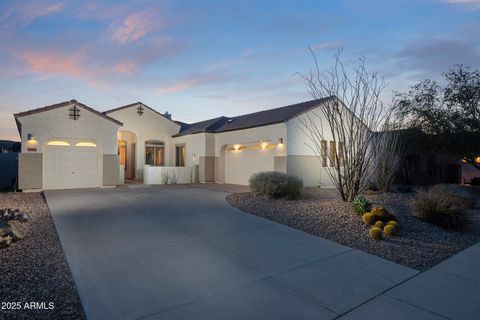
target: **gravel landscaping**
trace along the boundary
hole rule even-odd
[[[0,300],[1,306],[0,319],[86,319],[67,263],[65,258],[47,205],[42,193],[0,193],[0,209],[11,208],[27,214],[29,219],[27,222],[9,221],[25,238],[12,243],[9,247],[0,249]],[[29,310],[24,307],[26,302],[32,308],[39,307],[45,310]],[[45,309],[50,307],[49,302],[53,302],[54,309]],[[12,308],[20,308],[20,310],[12,310]],[[29,304],[33,302],[38,305]]]
[[[401,229],[399,237],[386,237],[380,241],[376,241],[369,238],[368,234],[370,227],[362,223],[362,217],[354,212],[350,204],[342,201],[338,198],[333,190],[325,189],[310,189],[302,199],[295,200],[270,199],[263,196],[256,196],[251,193],[240,193],[229,195],[226,200],[232,205],[246,212],[275,221],[306,232],[370,253],[400,264],[422,271],[428,269],[455,254],[480,241],[480,212],[478,208],[469,212],[470,224],[467,230],[462,232],[444,230],[434,225],[423,222],[412,216],[411,212],[410,203],[413,193],[383,193],[366,196],[373,204],[383,206],[396,215]]]

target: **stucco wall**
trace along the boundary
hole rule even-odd
[[[208,156],[206,157],[200,157],[199,172],[199,178],[200,182],[214,182],[215,180],[215,157]]]
[[[18,184],[19,189],[25,190],[42,189],[43,187],[42,183],[43,179],[43,153],[20,153],[18,158],[19,164],[18,162],[19,186]]]
[[[21,137],[22,145],[22,153],[26,153],[28,148],[34,147],[38,153],[42,153],[44,145],[50,140],[55,139],[79,139],[94,140],[96,144],[100,147],[103,153],[108,154],[117,154],[117,131],[120,126],[113,122],[78,106],[80,110],[80,116],[78,120],[73,120],[69,118],[69,108],[73,107],[71,105],[39,113],[33,114],[18,118],[22,128],[22,133]],[[27,134],[32,134],[36,142],[31,142],[27,143]]]
[[[192,183],[195,178],[195,173],[192,167],[169,167],[153,166],[145,165],[144,176],[143,180],[145,184],[163,184],[167,182],[166,177],[168,177],[168,184],[176,183],[174,184],[183,184]]]
[[[288,140],[287,151],[288,155],[286,161],[287,173],[297,175],[303,179],[305,186],[315,186],[332,187],[333,185],[327,170],[333,170],[329,167],[330,163],[328,160],[330,144],[333,139],[329,125],[321,109],[325,106],[320,106],[286,122]],[[323,139],[327,141],[327,148],[326,152],[327,160],[327,167],[322,167],[322,163],[318,157],[321,152],[308,137],[305,132],[305,127],[304,122],[310,123],[310,121],[321,131]],[[308,125],[313,128],[311,124]]]
[[[164,142],[165,146],[165,166],[174,166],[172,154],[174,151],[171,136],[179,132],[180,126],[174,122],[169,120],[148,108],[144,107],[144,114],[140,116],[137,113],[138,104],[133,106],[108,113],[108,115],[123,123],[121,130],[130,131],[136,135],[136,157],[135,161],[136,165],[136,178],[143,178],[143,168],[145,164],[145,142],[151,140]]]
[[[119,159],[117,154],[111,155],[113,154],[104,154],[103,157],[103,185],[106,186],[111,186],[119,184],[120,179],[119,174],[120,174],[119,165]]]
[[[172,145],[173,149],[171,153],[171,157],[170,162],[174,167],[175,163],[175,146],[180,145],[184,145],[186,149],[186,154],[185,165],[188,166],[200,165],[200,158],[206,156],[206,133],[198,133],[194,134],[172,138]]]
[[[333,187],[333,183],[327,170],[332,170],[330,167],[323,168],[319,159],[315,156],[288,155],[286,163],[287,167],[287,173],[297,175],[303,180],[304,186],[312,186]]]
[[[274,159],[274,171],[287,173],[287,156],[275,156]]]
[[[315,148],[315,146],[305,133],[304,131],[305,127],[303,122],[311,119],[317,128],[322,132],[324,139],[328,141],[333,140],[329,125],[322,112],[320,106],[310,111],[300,115],[286,122],[288,142],[287,149],[288,155],[305,155],[312,156],[316,155],[311,147]]]

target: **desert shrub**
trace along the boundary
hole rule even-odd
[[[457,201],[459,206],[462,207],[462,206],[470,209],[474,208],[476,203],[475,198],[472,194],[470,190],[469,190],[463,186],[452,184],[438,184],[429,188],[434,192],[445,193],[449,193],[452,197],[452,201]]]
[[[371,225],[375,223],[375,218],[371,213],[367,212],[368,213],[365,213],[362,217],[363,222],[368,225]]]
[[[383,229],[384,225],[385,224],[381,221],[376,221],[374,225],[375,227],[379,227],[377,228]]]
[[[358,196],[355,196],[352,202],[352,206],[355,212],[359,214],[363,214],[371,210],[372,205],[366,198],[360,195],[356,195]]]
[[[390,220],[396,220],[396,217],[385,208],[383,207],[374,207],[370,212],[375,218],[375,220],[380,221],[386,222]]]
[[[387,224],[384,228],[383,230],[385,234],[385,235],[390,236],[396,236],[398,232],[397,233],[397,228],[392,224]]]
[[[249,184],[250,188],[254,193],[267,195],[273,198],[280,198],[295,199],[301,196],[303,188],[303,180],[296,176],[274,171],[267,172],[260,172],[252,175],[249,180]]]
[[[375,240],[381,240],[383,235],[382,231],[383,230],[377,227],[372,227],[369,232],[370,237]]]
[[[426,222],[434,224],[446,229],[452,229],[459,230],[465,227],[468,223],[467,210],[467,204],[460,201],[458,196],[452,192],[441,190],[432,187],[431,189],[418,191],[412,201],[414,215],[418,218]]]

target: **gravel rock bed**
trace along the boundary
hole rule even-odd
[[[375,205],[382,205],[395,214],[400,225],[401,230],[398,237],[385,237],[380,241],[371,240],[368,235],[369,227],[362,222],[362,218],[352,210],[350,204],[341,201],[332,191],[324,190],[314,197],[310,196],[299,200],[270,199],[262,196],[256,196],[251,193],[240,193],[229,195],[226,199],[228,203],[246,212],[328,239],[421,271],[428,269],[457,253],[480,241],[480,210],[470,210],[471,223],[468,230],[464,232],[448,231],[414,218],[411,213],[410,203],[413,193],[387,193],[365,196]]]
[[[41,193],[0,193],[0,208],[18,209],[28,215],[29,221],[25,223],[15,223],[15,227],[19,229],[26,237],[21,240],[11,244],[8,248],[0,249],[0,303],[15,302],[21,302],[22,310],[0,310],[0,319],[85,319],[85,317],[75,285],[65,258],[47,205]],[[26,302],[45,302],[47,306],[49,302],[54,302],[54,310],[25,310],[23,307]]]

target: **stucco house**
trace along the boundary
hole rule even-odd
[[[331,164],[327,155],[334,153],[338,142],[327,140],[320,160],[306,144],[306,137],[300,125],[301,119],[310,113],[327,106],[334,97],[305,102],[234,117],[221,117],[190,124],[174,121],[168,113],[162,114],[140,102],[113,109],[102,113],[75,100],[67,101],[14,115],[21,138],[22,145],[19,157],[19,188],[27,191],[47,189],[79,188],[121,185],[125,179],[141,181],[148,184],[168,183],[213,182],[246,185],[251,174],[260,171],[279,171],[299,175],[307,186],[317,185],[330,186],[331,182],[325,171]]]

